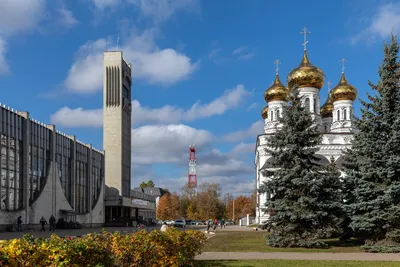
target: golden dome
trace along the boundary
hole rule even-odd
[[[297,84],[298,88],[311,87],[321,89],[324,83],[325,76],[322,70],[312,65],[307,56],[306,51],[304,51],[303,58],[299,66],[290,72],[287,79],[289,88],[293,88]]]
[[[343,100],[350,100],[354,101],[355,100],[357,96],[357,92],[356,88],[348,83],[345,77],[344,73],[342,73],[341,79],[336,87],[332,89],[332,100],[333,102]]]
[[[332,92],[334,90],[330,90],[327,101],[324,103],[320,109],[320,113],[322,117],[322,118],[331,117],[333,116],[333,109]]]
[[[277,101],[287,101],[289,96],[289,94],[288,90],[281,82],[278,75],[277,74],[275,80],[273,83],[269,88],[265,91],[264,96],[266,102]]]
[[[261,114],[263,119],[264,119],[264,120],[268,118],[268,113],[269,109],[268,106],[265,106],[262,110]]]

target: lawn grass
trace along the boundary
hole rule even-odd
[[[231,260],[229,261],[196,261],[196,267],[289,267],[287,266],[294,267],[353,267],[398,267],[400,262],[382,262],[360,261],[319,261],[297,260]]]
[[[324,240],[330,247],[326,249],[317,249],[295,248],[277,248],[271,247],[266,244],[267,240],[266,238],[268,234],[267,232],[221,232],[216,232],[216,235],[210,238],[205,244],[202,250],[204,252],[361,252],[360,248],[359,248],[362,242],[355,240],[344,242],[340,241],[337,239],[330,239]]]

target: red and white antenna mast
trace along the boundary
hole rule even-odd
[[[189,164],[188,183],[188,187],[191,193],[196,193],[197,191],[197,185],[196,166],[196,152],[194,144],[189,147],[190,151]]]

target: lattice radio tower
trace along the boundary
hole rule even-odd
[[[189,164],[188,183],[188,187],[191,194],[196,194],[197,190],[197,184],[196,165],[196,150],[194,145],[192,145],[188,148],[190,149]]]

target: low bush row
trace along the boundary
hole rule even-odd
[[[191,230],[181,231],[174,229],[169,229],[165,232],[161,232],[157,230],[149,232],[141,231],[131,234],[111,233],[106,232],[90,234],[84,237],[71,239],[69,238],[63,238],[53,235],[49,239],[37,238],[27,235],[22,238],[0,242],[0,266],[20,267],[21,266],[84,266],[109,267],[119,266],[123,267],[128,266],[146,267],[171,266],[193,266],[196,254],[201,252],[201,248],[206,239],[205,235],[201,231]]]

